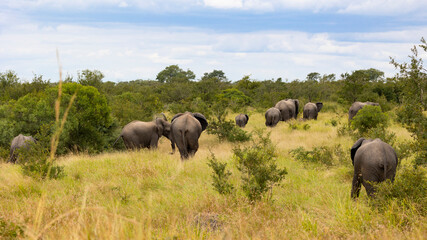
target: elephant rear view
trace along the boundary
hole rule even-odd
[[[25,136],[21,134],[20,134],[14,138],[11,143],[10,152],[9,162],[14,163],[15,163],[18,158],[18,154],[16,152],[17,150],[22,149],[27,149],[30,147],[31,143],[35,143],[36,141],[33,137],[29,136]]]
[[[322,102],[312,103],[310,102],[306,104],[303,109],[303,118],[304,120],[308,120],[312,119],[317,120],[318,113],[318,111],[319,113],[323,106],[323,104]]]
[[[285,99],[287,100],[282,100],[277,103],[276,102],[275,108],[276,108],[280,111],[281,121],[286,121],[292,119],[292,118],[297,119],[297,117],[299,110],[299,100],[297,99]]]
[[[373,140],[371,139],[360,138],[351,148],[351,157],[354,168],[354,175],[352,185],[351,197],[354,198],[358,197],[361,189],[361,183],[365,188],[368,196],[372,197],[375,191],[372,183],[378,183],[390,179],[393,183],[398,163],[398,159],[395,150],[388,144],[377,138]]]
[[[172,118],[171,122],[171,136],[173,141],[177,146],[181,156],[181,159],[186,159],[192,156],[197,152],[199,146],[198,141],[201,134],[207,127],[208,123],[204,115],[197,113],[186,112],[177,114]]]
[[[274,107],[273,107],[269,109],[268,109],[265,114],[265,120],[266,118],[265,125],[268,127],[273,127],[277,125],[281,118],[280,114],[280,110]]]
[[[235,117],[235,119],[236,125],[243,128],[244,127],[245,127],[248,122],[249,118],[250,117],[246,114],[240,114]]]

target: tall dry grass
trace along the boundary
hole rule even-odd
[[[19,167],[6,164],[0,165],[0,217],[6,221],[21,226],[24,232],[23,237],[34,239],[184,239],[291,239],[311,238],[332,239],[338,238],[353,239],[421,239],[427,236],[426,217],[417,215],[403,223],[399,222],[399,212],[382,213],[371,207],[363,190],[359,201],[351,201],[350,196],[352,171],[350,160],[327,169],[319,164],[306,165],[293,159],[288,151],[301,146],[307,149],[322,145],[331,146],[340,145],[348,151],[353,143],[350,137],[337,137],[337,129],[328,122],[337,115],[330,113],[320,113],[318,121],[301,122],[292,120],[291,124],[308,124],[311,128],[294,130],[289,127],[290,123],[280,122],[277,127],[265,131],[271,131],[271,138],[279,153],[278,164],[289,172],[281,186],[273,188],[273,200],[250,204],[239,192],[234,196],[223,196],[215,192],[211,184],[211,169],[206,165],[212,151],[220,161],[228,162],[234,175],[231,181],[237,182],[238,178],[231,152],[236,145],[218,141],[216,137],[203,133],[199,142],[200,147],[194,158],[182,162],[178,154],[170,155],[170,144],[166,138],[161,139],[157,150],[126,151],[92,156],[80,154],[61,157],[57,162],[65,168],[66,176],[56,180],[37,181],[22,175]],[[253,113],[245,130],[250,131],[256,128],[265,128],[263,114]],[[392,127],[400,140],[409,139],[404,129],[396,125]],[[340,121],[345,122],[347,118],[342,114]]]

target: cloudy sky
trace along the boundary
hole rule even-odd
[[[288,80],[303,79],[312,71],[324,74],[349,72],[359,69],[376,68],[385,72],[387,76],[392,76],[396,71],[389,63],[390,56],[405,62],[412,46],[419,43],[421,36],[427,37],[427,1],[413,0],[203,0],[11,0],[0,0],[0,72],[13,69],[21,79],[31,80],[34,74],[42,75],[54,81],[58,80],[56,52],[58,48],[64,71],[75,77],[79,70],[96,69],[105,73],[105,81],[127,81],[137,79],[155,79],[157,73],[169,65],[178,64],[181,68],[193,70],[198,79],[205,73],[215,69],[224,71],[227,77],[234,82],[250,74],[252,79],[264,80],[281,77]]]

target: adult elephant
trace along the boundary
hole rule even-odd
[[[18,156],[17,151],[21,149],[29,149],[32,143],[36,143],[36,140],[31,136],[25,136],[21,134],[20,134],[14,138],[11,143],[10,152],[10,156],[8,162],[15,163],[18,158]]]
[[[265,120],[266,118],[265,125],[268,127],[273,127],[277,125],[281,118],[280,114],[280,110],[274,107],[273,107],[269,109],[268,109],[265,114]]]
[[[114,143],[115,144],[121,137],[123,140],[125,145],[127,149],[152,148],[157,148],[159,139],[163,135],[171,141],[172,154],[175,150],[175,145],[172,139],[170,134],[171,130],[171,123],[167,122],[166,116],[163,115],[163,118],[157,118],[153,121],[150,122],[134,121],[124,126],[120,135]]]
[[[361,183],[365,188],[368,196],[372,197],[375,191],[372,184],[384,181],[389,178],[393,183],[398,163],[398,159],[395,150],[388,144],[377,138],[373,140],[371,139],[359,138],[351,149],[351,157],[354,168],[354,175],[352,184],[351,197],[354,198],[358,197],[361,189]]]
[[[299,100],[295,99],[285,99],[287,100],[282,100],[277,103],[276,102],[275,108],[279,109],[281,118],[280,120],[282,121],[286,121],[292,118],[298,119],[297,118],[297,117],[299,109]]]
[[[367,105],[376,106],[380,106],[379,103],[369,102],[354,102],[351,106],[349,110],[349,123],[352,120],[359,110],[363,108],[363,107]]]
[[[199,147],[198,140],[201,134],[207,127],[208,123],[204,115],[199,113],[184,112],[186,113],[179,113],[174,116],[171,121],[171,134],[172,140],[177,146],[181,156],[183,160],[188,158],[196,153]]]
[[[312,103],[310,102],[305,105],[304,104],[303,113],[303,119],[306,120],[314,119],[317,120],[318,113],[318,111],[319,113],[323,106],[323,104],[322,102]]]
[[[236,125],[243,128],[248,123],[249,117],[247,114],[240,114],[235,117],[235,119]]]

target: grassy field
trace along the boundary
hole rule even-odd
[[[180,160],[178,152],[170,156],[170,143],[163,137],[156,151],[115,152],[91,156],[83,154],[65,156],[59,160],[66,173],[64,177],[55,180],[37,181],[23,175],[20,166],[0,163],[0,229],[5,237],[17,234],[24,238],[61,239],[228,239],[303,239],[311,238],[330,239],[427,239],[427,218],[416,214],[398,213],[391,205],[389,210],[379,211],[370,205],[364,188],[357,202],[350,199],[352,169],[349,151],[354,142],[350,137],[337,137],[337,127],[330,123],[332,119],[342,123],[346,122],[346,116],[320,112],[318,121],[300,122],[291,120],[291,124],[298,125],[300,129],[291,129],[289,123],[280,122],[277,127],[270,129],[272,142],[277,146],[279,167],[287,167],[288,173],[280,186],[274,188],[272,200],[249,204],[241,193],[230,196],[219,195],[212,187],[211,170],[207,164],[212,151],[220,161],[228,162],[233,174],[233,183],[237,183],[239,177],[233,163],[232,149],[237,145],[218,141],[216,137],[205,132],[201,136],[199,150],[194,158],[184,162]],[[292,158],[289,151],[301,146],[308,150],[318,146],[329,146],[344,150],[344,157],[329,167],[316,163],[302,163]],[[251,131],[256,128],[265,128],[263,114],[252,113],[245,131]],[[398,142],[411,138],[405,129],[393,124],[391,130],[396,133]],[[305,123],[310,126],[306,131],[302,127]]]

